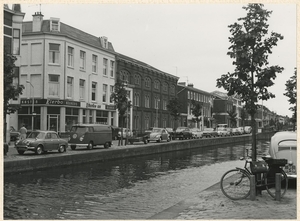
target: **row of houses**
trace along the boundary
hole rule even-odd
[[[143,62],[117,52],[107,37],[103,36],[95,36],[61,22],[59,18],[43,19],[43,15],[40,11],[32,15],[32,21],[23,21],[25,14],[21,10],[21,4],[13,4],[11,9],[5,4],[4,9],[4,48],[17,57],[14,83],[24,85],[25,89],[18,99],[12,100],[11,104],[20,107],[16,113],[10,115],[8,125],[18,129],[24,123],[28,129],[54,130],[62,132],[68,131],[74,123],[98,123],[119,126],[126,126],[133,130],[142,131],[151,127],[176,127],[173,119],[166,108],[169,101],[177,96],[182,104],[181,114],[178,125],[203,128],[208,127],[214,127],[216,123],[230,123],[228,112],[234,109],[237,114],[237,126],[241,125],[240,113],[242,105],[238,97],[226,97],[227,95],[217,91],[211,93],[195,88],[190,84],[178,82],[179,77],[162,71]],[[132,107],[127,115],[125,125],[121,125],[117,109],[110,96],[114,91],[114,85],[117,77],[126,82],[129,98],[132,102]],[[191,101],[202,103],[203,109],[200,123],[195,122],[191,109]]]

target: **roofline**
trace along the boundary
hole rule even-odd
[[[206,93],[206,94],[214,96],[213,95],[213,94],[209,92],[201,90],[201,89],[196,88],[187,86],[182,86],[184,85],[177,84],[178,87],[182,87],[188,89],[192,89],[193,90],[194,88],[194,91]]]

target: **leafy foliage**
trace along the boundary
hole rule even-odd
[[[198,122],[200,122],[200,117],[202,114],[202,106],[199,102],[195,102],[195,100],[192,100],[191,105],[192,103],[192,113],[195,117],[195,121]]]
[[[294,75],[286,82],[285,87],[286,85],[286,90],[287,92],[283,94],[289,98],[288,100],[291,105],[294,105],[288,109],[292,111],[293,111],[293,115],[291,120],[295,125],[297,118],[297,70],[295,67]]]
[[[4,115],[13,113],[16,111],[15,106],[11,106],[9,103],[10,100],[13,99],[17,98],[22,92],[24,88],[24,86],[23,85],[19,85],[13,84],[14,74],[15,62],[17,59],[16,57],[4,51],[4,62],[3,69],[4,67],[3,85],[4,93],[3,97],[4,109]]]
[[[178,98],[174,98],[170,100],[169,101],[167,105],[167,109],[172,117],[173,117],[176,122],[179,119],[180,115],[180,110],[182,106],[183,105],[179,102]]]
[[[228,97],[236,94],[241,97],[241,101],[245,103],[245,107],[251,118],[251,124],[253,129],[252,134],[253,143],[252,144],[252,159],[256,161],[256,123],[254,117],[258,107],[257,102],[260,100],[267,100],[276,96],[268,91],[268,87],[272,86],[277,73],[281,73],[284,69],[276,65],[274,66],[269,66],[268,57],[272,52],[272,48],[277,45],[278,41],[283,39],[283,36],[275,32],[271,32],[268,36],[268,26],[267,22],[272,12],[264,9],[262,4],[249,4],[242,8],[247,11],[246,17],[239,18],[237,22],[229,26],[231,35],[229,38],[231,45],[227,54],[234,60],[232,64],[236,67],[232,73],[223,74],[217,81],[217,87],[221,88],[222,87],[227,91]]]
[[[231,127],[236,127],[237,121],[237,114],[235,110],[233,108],[231,111],[227,111],[228,115],[229,113],[229,118],[231,125]]]

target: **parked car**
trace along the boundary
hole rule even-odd
[[[56,150],[61,153],[65,152],[68,145],[68,142],[64,139],[60,138],[57,132],[53,131],[32,131],[28,136],[26,139],[16,141],[15,146],[15,147],[20,155],[24,154],[25,151],[32,151],[39,155],[41,154],[49,151]]]
[[[292,131],[281,131],[283,132],[278,132],[274,134],[271,138],[271,141],[269,151],[270,156],[275,159],[285,159],[287,160],[287,164],[283,166],[283,170],[284,170],[289,178],[297,178],[297,133]]]
[[[198,139],[203,137],[203,132],[198,128],[193,128],[191,129],[192,135],[192,136],[194,139]]]
[[[19,139],[20,137],[20,132],[19,132],[16,130],[15,129],[13,126],[11,126],[9,131],[10,133],[10,141],[15,141]]]
[[[171,140],[170,135],[166,129],[160,128],[154,128],[150,134],[148,139],[148,143],[149,141],[153,141],[160,142],[164,140],[168,142]]]
[[[218,128],[217,129],[217,133],[219,137],[231,136],[231,130],[228,128],[220,127]]]
[[[171,140],[175,139],[175,133],[173,129],[174,128],[165,128],[168,132],[170,135]]]
[[[217,131],[213,128],[204,128],[203,135],[203,137],[207,137],[208,138],[213,137],[217,137],[218,135]]]
[[[175,137],[181,139],[181,140],[184,139],[191,139],[192,137],[192,133],[188,127],[178,127],[175,132]]]
[[[250,126],[245,126],[244,129],[244,133],[246,134],[250,134],[252,131],[252,127]]]
[[[244,131],[244,127],[238,127],[238,129],[242,135],[243,134],[246,133]]]
[[[241,130],[238,128],[232,128],[232,132],[231,130],[232,135],[239,135],[243,134]]]

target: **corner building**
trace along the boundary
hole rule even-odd
[[[51,18],[48,20],[43,20],[43,16],[40,12],[33,14],[33,20],[28,22],[23,22],[23,30],[21,50],[22,61],[20,75],[20,84],[24,85],[25,89],[20,97],[21,108],[18,112],[17,122],[15,122],[18,128],[24,123],[30,131],[32,129],[53,130],[61,132],[65,132],[69,130],[73,124],[80,123],[98,123],[114,125],[118,125],[118,121],[117,112],[115,106],[110,98],[115,82],[115,54],[113,46],[106,37],[96,37],[61,22],[59,18]],[[31,121],[33,115],[35,121]]]
[[[117,76],[126,83],[128,87],[132,89],[132,115],[130,120],[133,124],[131,129],[137,133],[141,133],[145,130],[151,127],[159,127],[174,128],[175,125],[173,117],[168,113],[167,106],[169,100],[176,97],[177,86],[178,77],[172,75],[159,70],[145,63],[129,57],[118,53],[116,56],[117,64]]]

